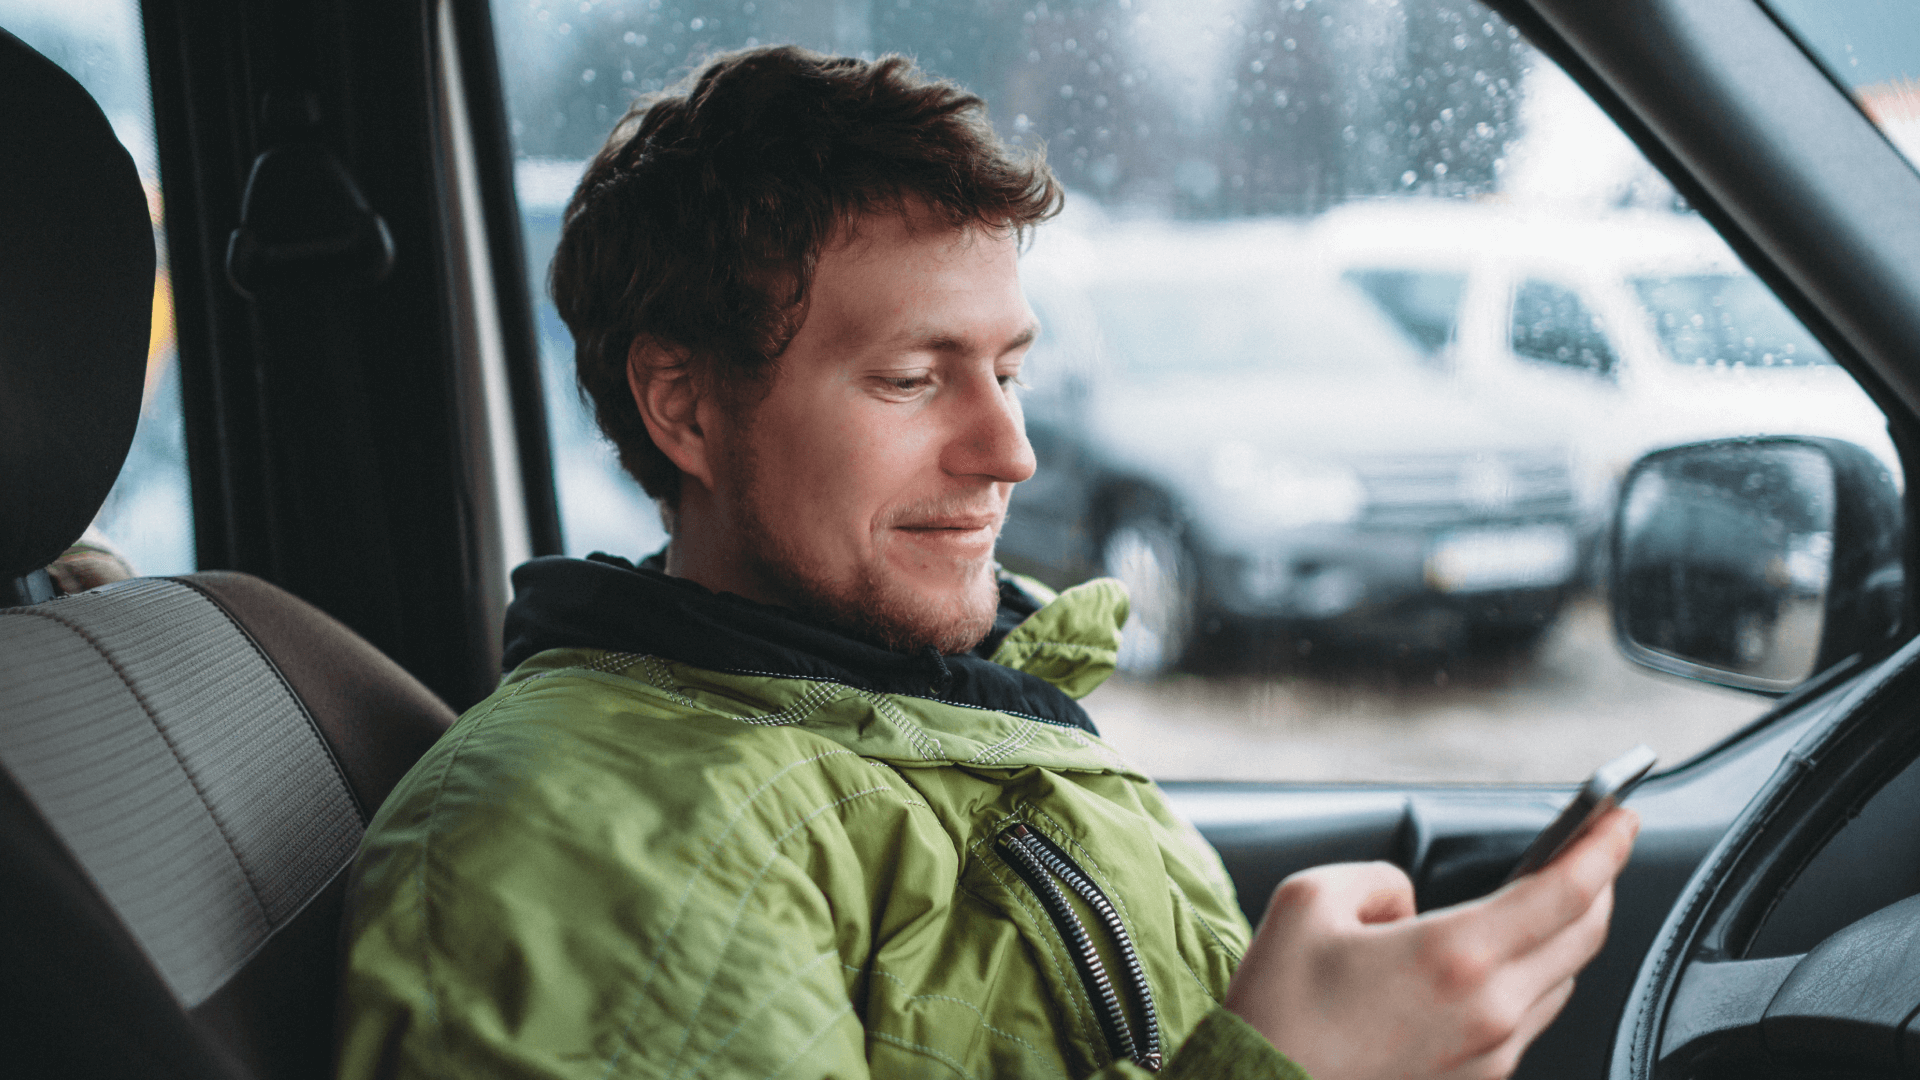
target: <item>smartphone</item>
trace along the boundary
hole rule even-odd
[[[1503,884],[1543,868],[1587,831],[1602,816],[1621,802],[1651,770],[1658,759],[1654,751],[1642,744],[1596,769],[1568,805],[1532,841]]]

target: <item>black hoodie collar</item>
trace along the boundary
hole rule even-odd
[[[509,671],[540,651],[557,648],[594,648],[654,655],[707,670],[829,681],[867,691],[937,700],[1014,714],[1098,733],[1081,705],[1043,678],[990,661],[978,652],[944,657],[932,649],[911,655],[881,648],[792,611],[709,590],[694,582],[597,552],[587,559],[542,557],[519,566],[511,574],[516,596],[506,612],[504,666]],[[1001,608],[985,648],[989,650],[1037,606],[1011,582],[1003,584]]]

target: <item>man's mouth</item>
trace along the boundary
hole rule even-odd
[[[990,557],[997,540],[1004,515],[996,512],[958,512],[911,516],[894,524],[893,529],[911,549],[941,560],[956,559],[969,563]]]
[[[999,515],[991,514],[974,515],[955,515],[909,521],[898,524],[896,528],[914,532],[970,532],[980,530],[997,530],[1000,520]]]

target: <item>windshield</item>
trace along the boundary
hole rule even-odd
[[[1318,378],[1361,380],[1400,377],[1419,360],[1413,345],[1372,311],[1364,300],[1338,281],[1289,281],[1259,278],[1252,280],[1129,281],[1095,286],[1090,299],[1107,355],[1124,371],[1140,375],[1251,371]]]
[[[1753,277],[1724,274],[1697,274],[1637,278],[1632,282],[1641,301],[1653,319],[1662,348],[1671,362],[1691,366],[1800,367],[1832,364],[1832,357],[1769,290]]]

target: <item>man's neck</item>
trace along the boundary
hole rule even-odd
[[[699,497],[706,493],[684,492],[681,505],[672,516],[672,534],[665,552],[665,572],[670,576],[686,578],[716,593],[731,593],[760,603],[786,606],[786,601],[763,578],[744,557],[736,540],[737,533],[718,519],[719,511],[711,499]]]

